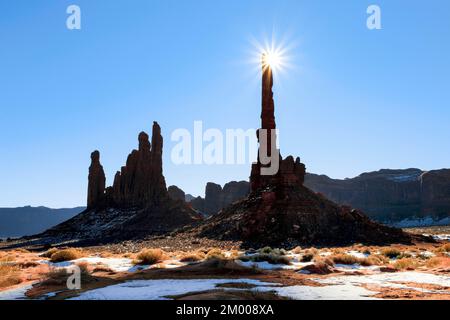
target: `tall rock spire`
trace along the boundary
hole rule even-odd
[[[262,55],[262,100],[261,123],[261,129],[267,130],[267,146],[268,156],[270,156],[272,142],[275,143],[277,142],[271,140],[271,132],[276,129],[275,116],[274,112],[275,108],[273,96],[273,76],[272,69],[270,65],[267,60],[267,56],[264,52]]]
[[[273,71],[268,61],[267,55],[263,53],[261,62],[262,64],[262,89],[261,112],[261,129],[257,133],[259,145],[259,151],[263,150],[262,154],[270,158],[269,164],[260,160],[261,155],[258,151],[258,161],[252,165],[250,180],[252,192],[268,186],[283,186],[302,185],[304,181],[305,167],[300,161],[300,157],[295,159],[291,156],[283,160],[280,154],[272,154],[276,147],[276,133],[275,106],[273,96]],[[275,166],[275,174],[266,175],[262,174],[262,168]],[[274,160],[280,160],[275,165]],[[263,131],[265,134],[264,140],[262,136]]]
[[[91,164],[89,168],[88,185],[88,191],[87,208],[93,208],[97,207],[103,203],[105,192],[105,184],[106,180],[104,171],[102,166],[100,163],[100,154],[97,150],[91,153]]]

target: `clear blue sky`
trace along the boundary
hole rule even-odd
[[[170,161],[170,133],[177,128],[191,129],[195,120],[202,120],[206,128],[255,128],[259,127],[260,83],[251,66],[247,65],[251,37],[262,40],[274,31],[277,38],[285,37],[298,45],[291,51],[291,61],[296,67],[282,75],[275,86],[276,108],[282,154],[300,155],[310,172],[343,178],[382,168],[409,168],[436,169],[450,166],[450,80],[450,1],[361,0],[345,1],[189,0],[94,0],[0,1],[0,206],[44,205],[54,207],[67,207],[85,204],[90,151],[99,149],[109,185],[114,173],[124,164],[128,154],[137,144],[137,135],[142,130],[150,132],[153,119],[160,123],[165,138],[164,171],[168,185],[175,184],[192,194],[202,194],[207,181],[222,183],[248,178],[250,166],[175,166]],[[373,2],[381,6],[383,30],[369,31],[366,27],[366,8]],[[66,7],[71,4],[80,5],[82,12],[82,31],[66,30]]]

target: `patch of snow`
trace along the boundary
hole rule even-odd
[[[191,279],[187,280],[136,280],[84,292],[77,297],[70,300],[169,300],[166,296],[178,295],[193,292],[197,292],[211,290],[215,289],[218,284],[231,283],[246,283],[258,286],[264,286],[265,290],[269,290],[269,286],[275,284],[249,279]]]
[[[159,264],[151,265],[134,265],[131,259],[125,258],[113,258],[91,257],[87,257],[69,261],[54,263],[47,260],[42,260],[38,262],[48,264],[53,267],[58,268],[66,268],[78,263],[86,262],[92,265],[100,264],[106,266],[115,272],[135,272],[151,268],[175,268],[180,267],[186,265],[186,263],[179,262],[178,260],[166,260]]]
[[[369,255],[370,254],[365,254],[358,251],[352,250],[353,251],[348,251],[347,254],[357,258],[359,259],[363,259],[368,257]]]
[[[116,272],[124,272],[132,270],[134,266],[131,259],[125,258],[112,258],[90,257],[85,257],[79,259],[54,263],[47,260],[42,260],[38,262],[42,263],[46,263],[52,267],[59,268],[66,268],[71,266],[74,264],[85,262],[93,265],[97,264],[101,264],[106,266],[112,270]]]
[[[419,289],[423,291],[420,287],[421,284],[429,284],[450,287],[450,276],[437,275],[433,274],[417,272],[398,272],[396,273],[382,273],[367,275],[361,275],[355,276],[351,275],[347,276],[341,276],[318,279],[313,279],[321,284],[342,285],[361,285],[365,284],[374,285],[382,287],[400,288],[415,289],[415,290]],[[413,285],[406,285],[400,284],[401,282],[417,284],[417,287]],[[444,293],[450,293],[448,291]]]
[[[424,234],[424,236],[431,236],[434,240],[441,241],[450,241],[450,234],[440,234],[434,235]]]
[[[376,298],[371,297],[375,293],[362,287],[349,284],[343,284],[341,285],[333,285],[320,287],[302,286],[296,286],[273,288],[271,289],[281,296],[289,297],[289,298],[297,300],[375,300]]]
[[[359,271],[363,270],[376,271],[380,269],[380,267],[375,265],[369,266],[362,266],[359,264],[346,265],[344,264],[336,264],[335,267],[338,271]]]
[[[3,291],[0,292],[0,300],[22,300],[26,299],[25,293],[32,288],[32,284],[27,284],[29,285],[24,285],[16,288]]]
[[[424,259],[435,257],[435,254],[433,252],[427,251],[423,251],[425,252],[421,252],[417,255],[419,255],[419,257],[426,258]]]
[[[417,172],[418,173],[406,174],[391,175],[386,178],[388,180],[396,182],[404,182],[417,181],[421,173]]]
[[[255,267],[259,269],[268,270],[297,270],[309,265],[314,264],[313,262],[293,262],[292,261],[290,265],[282,264],[270,264],[269,262],[265,261],[260,262],[246,261],[236,260],[236,263],[242,266],[250,268]]]
[[[400,228],[424,227],[433,226],[439,226],[450,225],[450,217],[447,217],[440,220],[435,220],[432,216],[427,216],[429,217],[412,219],[410,218],[395,222],[393,221],[389,222],[388,220],[386,223],[392,226]]]

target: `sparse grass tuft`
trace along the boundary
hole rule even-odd
[[[238,258],[238,259],[242,261],[263,262],[267,262],[271,264],[284,264],[288,265],[291,263],[289,258],[285,255],[286,251],[284,250],[274,249],[269,253],[263,253],[261,252],[252,256],[242,256]]]
[[[196,262],[200,261],[204,259],[204,255],[202,256],[201,254],[197,253],[191,253],[193,254],[188,254],[184,256],[179,260],[182,262],[188,262],[186,263],[192,262]]]
[[[307,253],[303,254],[300,261],[303,262],[309,262],[313,260],[314,256],[312,253]]]
[[[426,261],[426,266],[429,268],[435,268],[439,266],[444,263],[445,263],[445,259],[440,257],[432,257]]]
[[[0,260],[0,288],[10,287],[11,286],[16,285],[22,282],[22,281],[19,275],[20,269],[10,261],[6,260],[2,260],[1,262]]]
[[[339,264],[350,265],[359,263],[360,261],[361,260],[356,257],[348,254],[337,254],[330,257],[334,262],[334,263]]]
[[[69,249],[58,250],[51,255],[50,260],[50,261],[55,263],[58,262],[69,261],[81,258],[83,255],[82,251],[78,249],[71,248]]]
[[[418,265],[417,261],[411,258],[404,258],[398,260],[394,263],[394,267],[399,270],[411,269],[415,269]]]
[[[162,261],[164,254],[164,252],[160,249],[143,249],[138,253],[137,258],[136,264],[145,265],[152,265]]]
[[[214,259],[218,259],[225,260],[226,258],[221,249],[217,248],[212,248],[214,249],[209,250],[207,254],[206,253],[206,258],[207,260]]]

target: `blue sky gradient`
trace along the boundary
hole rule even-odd
[[[293,68],[276,77],[275,92],[276,113],[282,154],[300,156],[310,172],[343,178],[382,168],[401,168],[418,167],[426,170],[450,167],[450,80],[450,2],[445,0],[417,1],[339,1],[198,0],[186,1],[176,0],[94,0],[47,0],[35,1],[15,0],[0,2],[0,206],[44,205],[52,207],[71,207],[85,204],[90,151],[100,150],[108,186],[132,149],[137,147],[137,134],[143,130],[150,132],[153,120],[160,122],[165,140],[164,171],[168,185],[175,184],[193,195],[203,195],[205,182],[212,181],[222,184],[229,181],[247,179],[250,171],[249,165],[220,166],[192,165],[177,166],[170,162],[171,132],[178,128],[192,129],[194,120],[202,120],[205,128],[258,128],[260,108],[260,77],[249,63],[252,38],[262,41],[274,34],[276,39],[294,45],[290,52]],[[80,5],[82,13],[82,30],[72,32],[66,28],[66,7],[71,4]],[[382,31],[366,29],[367,6],[374,3],[382,8]]]

